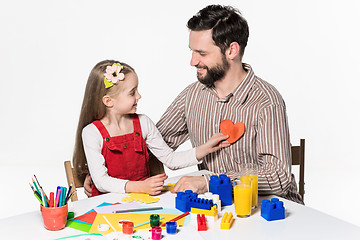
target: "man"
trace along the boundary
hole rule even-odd
[[[170,147],[175,149],[189,138],[193,146],[197,146],[203,143],[219,130],[220,121],[228,118],[234,122],[243,122],[245,126],[245,132],[243,136],[229,147],[204,157],[199,169],[206,169],[217,174],[226,174],[233,179],[239,178],[242,163],[254,163],[259,166],[258,179],[259,195],[266,195],[274,194],[296,202],[303,203],[301,197],[298,193],[294,177],[291,173],[291,149],[285,104],[281,96],[274,87],[256,76],[250,65],[243,63],[242,59],[249,35],[248,25],[246,21],[236,9],[228,6],[210,5],[201,10],[188,21],[187,25],[190,31],[189,40],[189,47],[192,52],[191,65],[196,67],[198,81],[190,85],[182,91],[166,111],[158,123],[157,126],[163,137]],[[208,183],[210,176],[187,176],[181,178],[176,184],[172,191],[176,192],[190,189],[199,193],[208,191]]]

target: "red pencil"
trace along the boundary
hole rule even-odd
[[[176,221],[184,217],[190,213],[188,212],[185,213],[178,216],[173,219],[169,220],[168,222],[172,221]],[[161,227],[162,227],[166,226],[166,222],[162,224],[161,223]]]
[[[50,198],[49,207],[54,207],[54,192],[50,192]]]

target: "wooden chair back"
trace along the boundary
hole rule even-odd
[[[298,165],[299,167],[299,187],[298,185],[299,192],[303,199],[304,201],[304,195],[305,191],[304,188],[305,182],[304,182],[305,158],[305,139],[300,139],[300,146],[293,146],[291,147],[292,161],[292,165]]]
[[[75,191],[78,188],[83,187],[84,179],[84,177],[80,178],[77,174],[75,170],[72,166],[71,161],[65,161],[64,164],[68,185],[69,187],[71,184]],[[78,197],[76,192],[72,195],[71,200],[73,202],[78,200]]]

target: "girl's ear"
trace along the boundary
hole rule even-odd
[[[110,96],[106,95],[102,98],[102,101],[106,107],[111,107],[113,106],[113,102]]]

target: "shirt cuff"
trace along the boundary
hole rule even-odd
[[[209,181],[211,176],[216,174],[206,174],[202,176],[205,178],[207,188],[207,192],[209,192]]]

